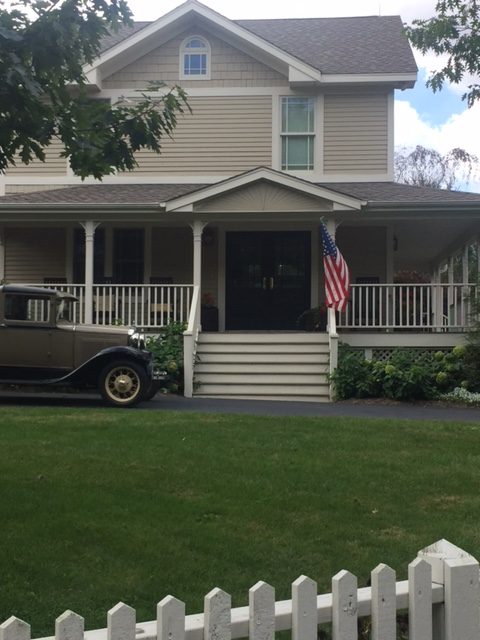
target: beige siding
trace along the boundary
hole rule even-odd
[[[272,126],[272,99],[268,96],[245,96],[241,97],[197,97],[189,100],[194,114],[185,114],[179,121],[173,140],[165,138],[161,155],[146,151],[142,151],[137,154],[139,167],[135,169],[135,176],[148,176],[160,174],[228,174],[244,171],[257,166],[264,165],[271,166]]]
[[[324,173],[382,173],[388,171],[388,94],[352,93],[352,94],[325,95],[324,157]]]
[[[211,240],[208,244],[202,242],[202,292],[212,294],[216,305],[218,307],[218,238],[219,236],[218,229],[214,227],[208,227],[204,230],[204,234],[208,233]]]
[[[183,227],[181,228],[154,228],[152,232],[152,266],[151,275],[158,277],[172,278],[174,284],[187,284],[192,282],[193,264],[193,237],[191,227]]]
[[[386,227],[350,227],[341,225],[337,231],[336,238],[340,249],[351,271],[352,283],[355,283],[357,278],[362,277],[378,277],[380,282],[385,282],[386,278]]]
[[[220,39],[200,30],[194,28],[193,31],[185,32],[112,75],[104,80],[103,85],[106,89],[144,88],[149,81],[156,80],[161,80],[169,84],[180,83],[184,88],[197,87],[214,87],[287,86],[288,82],[287,78],[276,71],[259,62]],[[190,35],[200,35],[205,37],[211,45],[211,80],[180,80],[180,60],[179,55],[181,43]]]
[[[6,185],[6,194],[27,193],[31,193],[35,192],[46,191],[70,187],[72,185]]]
[[[16,283],[42,283],[45,277],[54,278],[66,276],[66,237],[65,230],[60,228],[5,228],[5,278],[7,282]]]
[[[9,168],[6,173],[7,177],[16,176],[30,176],[34,175],[43,176],[56,176],[60,175],[65,176],[67,173],[67,159],[59,157],[63,149],[63,144],[59,141],[53,141],[51,145],[45,148],[45,152],[46,158],[44,163],[39,160],[35,160],[26,165],[21,162],[20,158],[17,159],[17,165]]]

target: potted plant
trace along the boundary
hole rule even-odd
[[[209,292],[202,293],[201,304],[201,325],[203,331],[218,331],[218,309],[215,304],[215,300],[213,294]]]
[[[322,332],[326,331],[327,323],[327,308],[323,303],[322,305],[306,310],[297,318],[296,323],[297,328],[301,330],[313,332]]]

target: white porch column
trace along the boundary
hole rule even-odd
[[[207,223],[197,220],[190,224],[193,232],[193,285],[201,287],[202,271],[202,236],[203,230]]]
[[[334,372],[338,364],[338,336],[336,324],[336,313],[334,309],[328,307],[327,324],[327,329],[329,336],[329,350],[330,354],[329,363],[329,371],[331,375]],[[328,232],[335,243],[336,225],[334,219],[328,219],[325,224]],[[333,400],[334,396],[334,388],[331,382],[330,384],[330,399]],[[322,256],[323,254],[323,245],[322,247]]]
[[[101,224],[90,220],[80,223],[85,232],[85,298],[84,321],[87,325],[93,323],[93,290],[94,268],[94,243],[95,229]]]

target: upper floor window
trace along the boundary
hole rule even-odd
[[[314,170],[314,155],[315,121],[314,115],[315,103],[313,97],[282,97],[281,110],[281,116],[282,128],[281,132],[282,142],[282,156],[281,160],[282,170],[290,170],[297,171]]]
[[[185,40],[182,45],[180,51],[180,62],[181,66],[180,75],[181,79],[208,79],[210,75],[210,48],[209,43],[203,38],[196,35]]]

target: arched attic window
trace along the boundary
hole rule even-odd
[[[184,40],[180,48],[180,79],[210,79],[210,56],[211,58],[210,46],[207,40],[200,36],[190,36]]]

